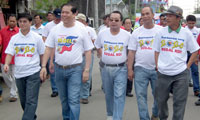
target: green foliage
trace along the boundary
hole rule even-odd
[[[60,8],[62,4],[69,2],[71,0],[36,0],[36,5],[34,10],[40,13],[48,13],[46,12],[51,11],[56,8]]]

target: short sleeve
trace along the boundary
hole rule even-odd
[[[128,47],[129,50],[133,50],[136,51],[137,49],[137,32],[133,32],[129,40]]]
[[[14,56],[15,52],[14,43],[14,38],[12,37],[5,51],[6,54],[10,54],[10,55]]]
[[[159,52],[160,52],[160,33],[158,32],[155,36],[155,41],[154,39],[153,46],[152,47],[154,51]]]
[[[94,44],[97,49],[101,48],[102,47],[101,42],[101,38],[102,32],[100,32],[97,37],[97,40],[95,40]]]
[[[48,47],[54,48],[55,46],[55,41],[56,37],[55,36],[56,32],[53,31],[55,31],[55,27],[53,28],[52,29],[49,34],[45,42],[45,45]]]

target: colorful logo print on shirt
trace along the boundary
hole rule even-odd
[[[184,46],[184,39],[175,38],[171,37],[162,37],[164,36],[160,37],[164,40],[161,41],[161,50],[164,51],[171,52],[182,53],[182,49]]]
[[[58,41],[58,46],[57,50],[59,53],[60,54],[61,54],[66,51],[71,51],[73,46],[77,41],[77,38],[79,37],[73,36],[69,36],[65,38],[59,38]]]
[[[15,48],[16,57],[32,57],[34,52],[35,52],[35,44],[28,44],[24,43],[22,44],[14,44]]]
[[[122,56],[123,47],[123,43],[119,43],[113,42],[104,41],[104,55],[109,56]]]
[[[151,37],[138,37],[139,41],[139,45],[142,50],[152,50],[152,46],[153,42],[154,41],[153,36],[149,36]]]

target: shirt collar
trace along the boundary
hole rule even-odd
[[[179,33],[181,29],[181,23],[178,28],[178,29],[175,30],[176,33]],[[173,31],[168,25],[168,32],[171,33]]]
[[[18,27],[16,26],[12,29],[16,32],[18,31]],[[10,26],[7,26],[7,30],[10,30]]]
[[[21,37],[29,37],[31,34],[30,35],[31,29],[28,34],[24,35],[20,32],[22,31],[20,29],[19,33]]]

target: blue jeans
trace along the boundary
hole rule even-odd
[[[103,84],[103,90],[104,88],[106,102],[107,116],[113,116],[113,120],[122,120],[123,113],[124,109],[126,93],[127,77],[127,66],[125,65],[121,67],[116,67],[102,66],[100,67],[101,71],[101,75]]]
[[[92,78],[92,71],[94,58],[94,54],[92,53],[91,57],[91,61],[89,75],[89,80],[87,82],[83,83],[82,83],[81,87],[81,91],[80,96],[82,99],[88,99],[90,91],[90,89]],[[84,69],[85,63],[85,56],[83,56],[82,68],[83,67]]]
[[[62,110],[63,120],[79,120],[80,112],[80,93],[82,78],[82,66],[77,66],[73,68],[65,69],[61,68],[56,65],[55,68],[56,83],[58,88],[58,91],[62,106]]]
[[[158,117],[158,108],[157,103],[156,103],[154,94],[155,92],[155,85],[157,78],[157,74],[155,70],[151,70],[143,68],[144,67],[137,66],[135,67],[134,68],[135,77],[134,79],[135,91],[137,99],[138,108],[140,119],[141,120],[150,120],[148,109],[147,100],[148,87],[149,83],[151,84],[152,92],[152,94],[154,98],[154,103],[152,109],[152,114],[156,117]]]
[[[0,97],[2,94],[3,89],[2,88],[0,84]]]
[[[57,86],[56,85],[55,72],[55,59],[54,61],[54,73],[50,73],[49,71],[50,75],[50,79],[52,92],[58,92]],[[50,65],[50,60],[48,62]],[[49,69],[49,68],[48,67],[48,69]]]
[[[22,118],[22,120],[35,120],[34,116],[35,117],[36,116],[35,113],[37,108],[38,100],[39,91],[40,85],[40,79],[39,72],[38,72],[34,74],[29,76],[17,79],[16,78],[16,83],[18,90],[20,101],[22,108],[24,112]]]
[[[199,91],[200,91],[199,82],[199,78],[198,65],[197,66],[194,62],[191,66],[191,70],[193,83],[193,90],[194,92]]]

